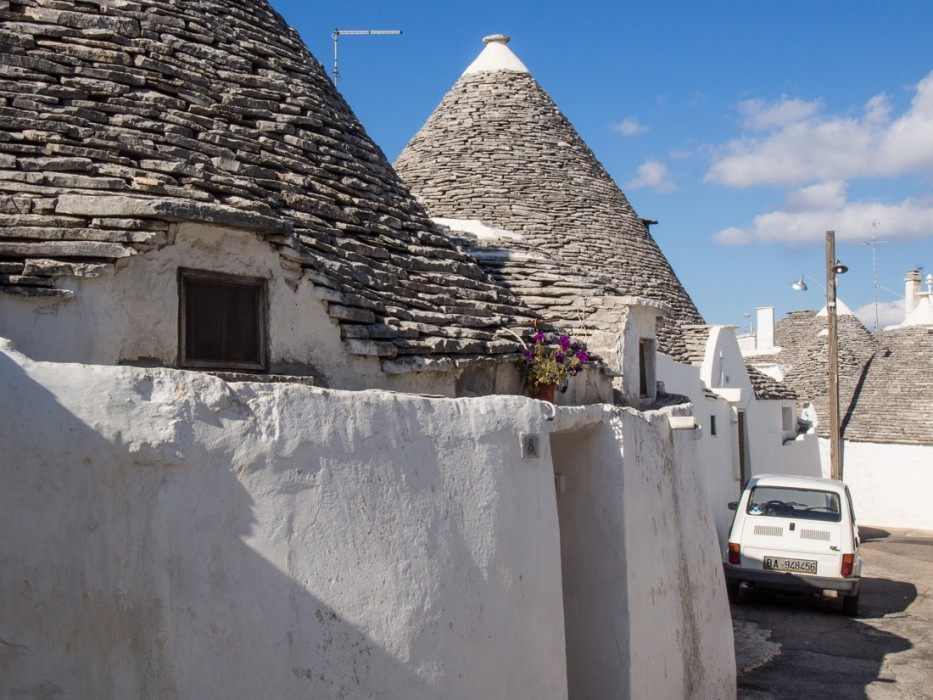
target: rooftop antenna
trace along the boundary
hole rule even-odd
[[[346,36],[369,37],[399,36],[403,33],[399,30],[377,30],[371,29],[361,30],[341,29],[337,28],[332,32],[333,48],[333,81],[336,87],[340,77],[339,62],[339,38]]]
[[[871,247],[872,253],[874,304],[874,314],[875,318],[874,327],[876,334],[880,328],[879,303],[879,290],[881,289],[877,259],[877,246],[886,243],[886,241],[878,240],[874,235],[870,240],[863,243],[865,245]],[[880,221],[876,220],[872,222],[872,227],[877,230],[880,225]]]

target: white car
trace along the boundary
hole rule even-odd
[[[730,599],[738,601],[741,591],[746,587],[811,593],[834,598],[842,597],[844,613],[857,616],[862,562],[859,553],[860,543],[855,515],[849,490],[842,481],[808,477],[761,475],[750,479],[739,501],[728,505],[735,513],[728,543],[727,559],[724,568]]]

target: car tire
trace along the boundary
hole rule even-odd
[[[859,613],[859,594],[844,597],[842,603],[842,610],[843,614],[849,617],[857,617]]]
[[[730,603],[736,604],[740,604],[745,600],[739,583],[727,582],[727,592]]]

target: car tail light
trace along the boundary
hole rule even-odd
[[[852,576],[854,570],[855,554],[844,554],[842,558],[841,575],[845,578]]]
[[[728,560],[730,564],[735,565],[739,565],[741,562],[741,551],[740,544],[731,542],[728,545]]]

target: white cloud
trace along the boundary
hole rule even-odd
[[[611,127],[613,131],[627,137],[635,136],[643,133],[648,130],[646,126],[639,122],[639,120],[633,117],[627,117],[612,124]]]
[[[736,138],[721,147],[706,175],[706,180],[734,187],[773,184],[794,185],[859,177],[892,177],[907,173],[933,169],[933,71],[917,84],[910,107],[898,117],[893,117],[889,99],[883,94],[870,98],[860,116],[826,116],[819,112],[819,103],[785,99],[773,104],[751,100],[740,104],[748,127],[765,130],[765,134]]]
[[[718,232],[714,237],[717,242],[723,245],[745,245],[754,242],[754,236],[750,231],[736,227],[729,227]]]
[[[671,192],[676,189],[667,167],[663,162],[656,160],[648,160],[641,164],[637,170],[635,178],[624,185],[629,189],[651,188],[661,192]]]
[[[738,102],[738,110],[743,117],[743,127],[752,130],[768,130],[785,126],[808,119],[816,115],[822,108],[822,100],[807,101],[795,98],[788,98],[786,96],[775,102],[769,103],[760,99],[751,99]]]
[[[777,242],[790,244],[816,241],[823,237],[826,230],[835,230],[839,239],[851,241],[867,241],[880,235],[887,239],[924,237],[933,235],[933,203],[910,199],[891,204],[871,201],[853,202],[847,201],[844,182],[829,182],[801,189],[788,195],[786,208],[756,216],[750,226],[745,228],[730,227],[719,232],[713,237],[718,243],[726,245],[743,245],[755,242]]]
[[[892,301],[888,302],[879,302],[878,307],[878,317],[881,328],[902,323],[905,315],[903,301]],[[869,330],[875,330],[875,308],[874,303],[869,303],[859,308],[855,314]]]
[[[837,211],[846,204],[846,183],[841,181],[830,181],[809,186],[787,194],[787,208],[791,211],[808,211],[832,209]]]

